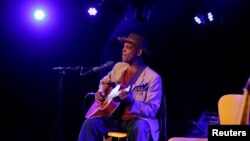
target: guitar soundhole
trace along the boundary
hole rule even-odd
[[[115,97],[112,99],[116,102],[121,102],[121,98],[120,100],[119,96]]]

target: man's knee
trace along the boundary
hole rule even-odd
[[[150,127],[149,123],[145,120],[143,119],[139,119],[135,122],[135,126],[134,126],[136,130],[141,131],[149,131]]]
[[[95,127],[98,122],[96,121],[99,121],[95,118],[89,118],[91,119],[86,119],[84,122],[82,127],[85,128]],[[98,125],[97,124],[97,126],[98,126]]]

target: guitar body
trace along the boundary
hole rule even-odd
[[[86,112],[85,118],[88,118],[102,116],[111,116],[116,109],[120,104],[120,102],[112,101],[114,100],[109,100],[108,102],[102,103],[101,104],[95,101],[91,106],[87,113]]]
[[[103,116],[111,116],[118,107],[120,105],[120,101],[119,100],[115,100],[116,96],[117,98],[120,92],[119,89],[120,89],[120,85],[119,85],[117,86],[113,89],[112,90],[108,95],[105,101],[101,103],[96,101],[93,103],[87,112],[85,116],[85,118],[89,118]]]

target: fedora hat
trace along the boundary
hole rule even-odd
[[[145,54],[150,55],[151,55],[151,52],[149,50],[149,44],[147,40],[143,37],[139,35],[134,33],[130,33],[128,37],[124,37],[118,36],[118,40],[122,43],[130,43],[142,49]]]

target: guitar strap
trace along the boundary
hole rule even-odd
[[[136,82],[136,81],[140,75],[146,67],[146,65],[142,65],[144,66],[140,66],[132,77],[122,88],[122,89],[125,88],[126,88],[130,85]],[[117,119],[121,119],[120,120],[122,119],[122,114],[120,113],[123,113],[125,109],[126,106],[125,103],[121,102],[119,106],[112,115],[114,117]],[[120,99],[117,95],[117,97],[112,100],[119,101],[120,101]],[[125,74],[124,72],[123,76],[123,78]],[[128,89],[131,90],[131,87]]]
[[[135,83],[138,78],[143,71],[146,67],[146,65],[142,65],[144,66],[140,66],[136,72],[129,81],[125,84],[124,88],[128,87],[129,85]]]

